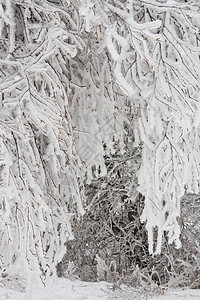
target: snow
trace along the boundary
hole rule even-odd
[[[40,287],[32,285],[29,293],[22,292],[9,289],[2,287],[0,289],[0,300],[99,300],[137,300],[141,299],[150,300],[171,300],[175,299],[182,300],[188,300],[190,299],[195,300],[200,299],[200,290],[183,289],[167,291],[160,289],[160,296],[152,293],[151,296],[145,293],[139,293],[136,289],[122,285],[115,284],[104,282],[97,282],[93,283],[89,282],[83,282],[78,280],[74,281],[66,279],[57,279],[56,282],[52,282],[48,287]]]

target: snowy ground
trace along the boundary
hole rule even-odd
[[[17,291],[10,290],[5,288],[0,288],[0,300],[137,300],[141,299],[148,300],[171,300],[175,299],[182,300],[195,300],[200,299],[200,290],[191,290],[187,289],[183,290],[165,291],[163,295],[157,295],[151,296],[144,294],[140,294],[133,289],[129,288],[125,286],[114,286],[110,284],[104,282],[94,283],[89,283],[78,281],[72,281],[64,279],[59,279],[55,285],[55,283],[50,286],[45,288],[41,287],[32,287],[30,293],[24,293]]]

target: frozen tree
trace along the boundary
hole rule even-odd
[[[150,252],[160,252],[163,234],[167,231],[170,244],[174,241],[180,247],[178,221],[180,200],[186,188],[188,192],[198,192],[199,168],[200,161],[199,128],[200,107],[199,102],[199,2],[171,1],[116,0],[85,0],[77,1],[51,0],[0,0],[0,78],[1,100],[0,128],[1,146],[0,162],[1,240],[0,250],[1,258],[1,267],[10,273],[18,272],[17,266],[23,264],[25,269],[32,269],[44,279],[55,271],[55,266],[64,253],[64,242],[73,236],[70,225],[70,218],[75,215],[80,216],[84,214],[84,182],[89,183],[94,176],[106,176],[104,154],[113,153],[117,144],[123,155],[124,147],[123,139],[126,103],[130,103],[140,113],[134,121],[135,146],[143,141],[142,165],[138,173],[139,191],[145,196],[146,202],[142,217],[148,231]],[[157,246],[153,243],[156,238]]]
[[[102,47],[108,48],[112,61],[112,68],[114,76],[123,93],[139,108],[140,115],[135,121],[135,143],[143,141],[142,165],[138,173],[139,186],[138,190],[145,196],[145,207],[141,219],[146,222],[146,227],[148,231],[150,253],[160,253],[163,234],[167,233],[169,243],[175,242],[176,247],[180,247],[178,218],[180,214],[180,200],[185,191],[199,193],[200,160],[199,117],[200,110],[199,85],[200,66],[199,55],[199,22],[200,10],[198,1],[158,1],[128,0],[126,1],[82,1],[82,13],[85,17],[86,29],[95,32],[103,38]]]
[[[20,276],[19,266],[23,274],[28,269],[41,276],[42,280],[55,272],[55,267],[65,253],[64,242],[73,237],[70,225],[70,218],[75,215],[80,216],[84,214],[84,195],[83,180],[91,181],[92,176],[106,175],[103,157],[105,151],[114,151],[113,145],[115,140],[123,140],[123,121],[118,120],[118,115],[122,113],[114,98],[118,90],[112,79],[112,73],[109,66],[109,57],[105,51],[98,56],[94,37],[82,32],[82,21],[79,16],[78,3],[70,2],[37,0],[23,1],[0,1],[0,77],[1,99],[0,130],[0,202],[1,207],[0,226],[1,243],[0,248],[2,270],[12,275],[16,273]],[[123,94],[117,103],[122,104]],[[96,153],[97,157],[90,155]]]

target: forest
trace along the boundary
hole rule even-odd
[[[9,282],[22,288],[27,278],[32,278],[46,286],[52,278],[62,277],[90,282],[102,281],[146,288],[162,286],[200,288],[200,2],[196,0],[41,0],[0,0],[0,262],[1,286],[7,286]]]

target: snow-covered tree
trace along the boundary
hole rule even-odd
[[[175,242],[176,246],[180,247],[178,218],[180,214],[180,200],[185,191],[199,193],[200,160],[199,117],[200,110],[199,83],[200,68],[199,51],[199,19],[200,13],[198,1],[158,1],[129,0],[125,1],[82,1],[82,13],[85,17],[86,30],[96,31],[102,38],[102,46],[107,48],[112,59],[113,73],[121,90],[140,110],[140,117],[135,120],[135,134],[136,142],[143,141],[142,165],[138,173],[139,186],[138,190],[145,196],[145,207],[141,219],[145,221],[148,232],[150,253],[157,253],[161,251],[162,238],[164,231],[168,233],[169,243]],[[156,245],[152,242],[156,240]]]
[[[106,176],[104,154],[115,152],[114,145],[117,143],[123,155],[124,147],[123,139],[126,103],[130,103],[140,113],[134,121],[135,147],[143,141],[142,165],[138,173],[139,191],[145,196],[146,202],[142,216],[148,231],[150,252],[160,252],[163,233],[167,231],[170,243],[174,242],[180,247],[178,221],[180,200],[186,188],[189,192],[199,192],[200,158],[199,119],[200,115],[199,94],[199,18],[200,14],[198,2],[173,1],[117,0],[85,0],[75,1],[53,0],[0,0],[0,74],[1,110],[0,119],[1,155],[0,159],[1,239],[0,249],[2,269],[6,268],[10,273],[15,272],[19,263],[45,277],[55,273],[55,266],[64,253],[64,242],[73,236],[70,225],[70,218],[75,214],[80,215],[84,214],[84,182],[89,183],[93,176]],[[155,237],[157,241],[156,249],[153,243]]]
[[[93,167],[98,176],[105,174],[103,142],[106,146],[106,151],[113,151],[114,140],[123,135],[123,128],[117,118],[120,112],[113,95],[117,93],[114,86],[107,55],[105,51],[99,57],[94,53],[95,49],[94,37],[82,32],[82,22],[79,15],[78,4],[72,2],[46,1],[12,1],[0,2],[1,56],[0,60],[1,98],[0,130],[1,142],[0,172],[1,180],[0,192],[1,202],[1,243],[0,247],[1,261],[1,268],[10,274],[20,271],[16,268],[19,264],[23,273],[28,267],[43,279],[55,272],[55,267],[64,254],[65,249],[64,244],[67,238],[73,237],[70,225],[70,219],[73,214],[83,215],[84,196],[83,180],[91,181]]]

